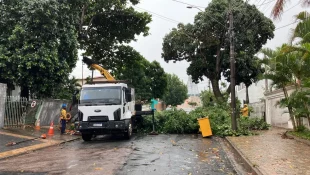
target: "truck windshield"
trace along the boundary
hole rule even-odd
[[[113,87],[86,87],[82,89],[80,97],[80,102],[83,103],[100,103],[114,105],[120,105],[121,103],[121,87],[117,86]]]

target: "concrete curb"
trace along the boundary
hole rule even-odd
[[[35,151],[50,147],[57,145],[64,144],[62,143],[70,142],[81,139],[80,137],[76,138],[67,140],[61,140],[63,141],[57,140],[50,140],[46,142],[46,141],[42,143],[26,147],[16,149],[0,153],[0,160],[1,160],[17,156],[25,154],[31,151]]]
[[[232,148],[232,149],[234,152],[234,154],[238,160],[239,159],[242,162],[241,165],[247,172],[252,174],[253,175],[264,175],[259,168],[252,166],[254,165],[251,161],[247,159],[245,155],[243,154],[241,150],[239,150],[235,144],[229,139],[231,138],[225,137],[224,141],[225,140],[226,140]]]
[[[301,142],[310,146],[310,140],[303,139],[293,135],[287,132],[285,134],[289,137],[290,137],[297,141]]]

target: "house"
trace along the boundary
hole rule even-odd
[[[264,98],[264,94],[265,92],[270,90],[271,81],[269,80],[261,80],[255,83],[254,83],[248,87],[249,102],[251,103],[255,103],[259,102]],[[244,100],[245,102],[246,98],[246,86],[242,83],[238,86],[236,86],[236,97],[241,101],[242,105]]]
[[[177,109],[182,109],[186,111],[187,112],[189,112],[193,110],[197,107],[201,107],[202,106],[202,102],[199,96],[189,96],[191,97],[187,97],[189,98],[185,100],[183,104],[177,106]],[[195,103],[195,105],[193,104],[190,103]]]
[[[270,85],[271,85],[271,81],[261,80],[254,84],[253,84],[248,88],[249,100],[250,101],[249,106],[253,107],[253,112],[251,113],[251,117],[259,117],[264,119],[269,125],[290,129],[294,128],[292,122],[290,119],[287,108],[281,108],[277,105],[279,101],[285,97],[282,89],[272,89]],[[242,102],[246,99],[246,89],[243,83],[242,85],[236,86],[236,95],[238,99]],[[295,90],[293,85],[287,88],[289,96]],[[305,117],[302,122],[306,127],[310,128],[308,120]]]
[[[95,82],[106,81],[108,80],[103,76],[96,76],[98,77],[93,77],[93,81]],[[82,85],[86,84],[86,78],[82,79],[77,79],[77,84],[78,82],[81,86]]]

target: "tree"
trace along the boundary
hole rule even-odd
[[[301,41],[297,44],[301,44],[308,43],[310,42],[310,20],[309,16],[310,14],[306,11],[302,11],[304,12],[301,12],[295,17],[297,21],[299,21],[296,27],[292,30],[291,43],[296,39],[300,39]]]
[[[276,18],[280,18],[284,10],[284,8],[285,4],[290,0],[277,0],[272,10],[272,14],[271,12],[273,18],[276,19]],[[301,0],[303,6],[309,6],[310,4],[310,2],[307,0]]]
[[[5,79],[10,83],[14,82],[22,88],[21,96],[28,97],[30,91],[34,93],[39,97],[49,97],[53,94],[53,89],[63,82],[75,66],[77,59],[77,34],[74,24],[70,19],[74,18],[70,12],[71,8],[66,4],[55,1],[48,1],[40,0],[36,1],[30,0],[23,0],[21,1],[14,0],[10,1],[1,1],[0,33],[0,68],[6,67],[2,73],[0,79]]]
[[[263,69],[261,61],[258,57],[254,56],[249,57],[249,56],[241,52],[240,55],[242,59],[240,59],[236,65],[236,66],[239,71],[237,75],[236,76],[236,84],[244,83],[246,88],[246,98],[245,103],[248,104],[250,103],[249,98],[248,89],[251,84],[257,82],[262,74],[264,73],[264,69]],[[226,76],[230,78],[230,75],[228,75]]]
[[[265,54],[265,62],[268,66],[266,68],[267,70],[264,76],[266,78],[272,80],[272,85],[276,86],[276,88],[278,88],[282,89],[286,100],[290,99],[289,98],[289,95],[287,90],[287,86],[295,84],[294,77],[299,77],[301,71],[305,71],[307,67],[302,66],[301,68],[301,65],[299,61],[299,55],[293,53],[285,54],[282,53],[283,48],[287,47],[287,45],[282,45],[282,47],[278,48],[274,51],[273,51],[269,49],[262,49],[262,51],[261,52]],[[296,126],[294,114],[293,107],[292,105],[288,103],[287,105],[291,119],[293,124],[293,128],[296,129]]]
[[[157,61],[150,62],[143,57],[140,53],[136,51],[132,48],[128,46],[125,47],[123,47],[128,53],[131,52],[131,54],[127,54],[123,52],[124,54],[124,59],[123,63],[116,65],[112,72],[116,79],[125,80],[129,81],[129,85],[135,88],[136,100],[141,101],[149,100],[152,98],[161,98],[165,92],[167,85],[167,78],[165,73],[163,69]]]
[[[219,81],[222,75],[229,81],[230,68],[229,55],[229,42],[227,34],[227,13],[229,6],[228,2],[225,0],[213,0],[205,10],[204,12],[199,12],[196,16],[193,24],[178,24],[177,28],[173,28],[171,32],[165,36],[163,43],[163,51],[162,56],[167,62],[171,60],[176,61],[186,60],[191,63],[186,72],[193,77],[193,81],[196,82],[203,79],[204,76],[211,80],[213,91],[217,100],[220,101],[224,101],[223,93],[219,90]],[[241,53],[253,58],[253,55],[261,49],[262,45],[266,43],[268,39],[274,38],[273,32],[275,28],[271,20],[267,18],[254,6],[252,6],[240,0],[235,0],[234,5],[239,8],[234,8],[233,12],[235,21],[234,23],[235,41],[236,64],[242,60]],[[237,75],[243,67],[237,67],[236,71]],[[230,86],[228,86],[226,93],[230,93]]]
[[[151,20],[151,16],[146,13],[141,13],[134,10],[132,6],[137,4],[139,0],[118,0],[100,1],[66,0],[50,1],[40,0],[36,1],[32,0],[5,0],[0,2],[1,17],[0,24],[1,31],[0,32],[0,81],[22,86],[22,96],[28,96],[29,90],[33,93],[42,98],[52,96],[54,87],[63,83],[75,66],[77,59],[77,48],[86,50],[85,55],[99,61],[109,69],[114,68],[118,64],[121,68],[123,62],[126,58],[122,57],[128,52],[123,52],[127,48],[122,44],[127,43],[135,39],[135,35],[143,34],[147,36],[149,28],[146,26]]]
[[[72,95],[74,95],[77,90],[78,92],[78,88],[79,88],[83,87],[78,83],[78,80],[74,77],[70,78],[67,78],[65,82],[57,87],[58,88],[54,90],[54,93],[52,97],[56,99],[63,99],[72,100]]]
[[[177,75],[173,74],[167,74],[167,78],[168,82],[166,93],[165,91],[163,98],[164,102],[168,105],[176,106],[183,103],[186,98],[187,100],[187,92],[188,94],[187,86],[179,79]]]
[[[151,21],[151,17],[147,12],[136,12],[132,6],[138,4],[139,0],[109,0],[109,2],[105,1],[80,1],[76,2],[71,0],[70,3],[75,3],[77,11],[80,12],[79,31],[79,40],[81,47],[86,50],[85,55],[90,57],[103,65],[107,69],[116,69],[116,67],[122,67],[123,61],[126,61],[126,57],[132,53],[131,48],[123,45],[125,43],[129,43],[133,40],[135,40],[135,35],[142,34],[147,37],[149,28],[147,26]]]

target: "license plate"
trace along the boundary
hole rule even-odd
[[[93,126],[98,126],[96,127],[102,126],[102,123],[95,123],[97,124],[93,124]]]

